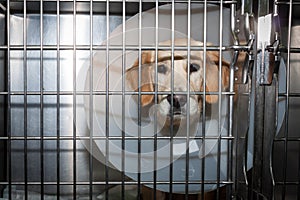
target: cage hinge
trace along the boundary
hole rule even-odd
[[[279,63],[280,59],[279,48],[280,43],[279,34],[276,30],[276,26],[273,25],[273,22],[279,20],[271,14],[265,16],[259,17],[258,22],[258,26],[257,61],[257,81],[262,85],[268,85],[272,83],[273,78],[273,74],[278,71]]]

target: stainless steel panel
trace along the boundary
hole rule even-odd
[[[6,177],[6,164],[5,160],[6,156],[6,151],[5,140],[0,140],[0,181],[5,181]],[[4,95],[0,95],[0,137],[6,135],[5,132],[5,117],[6,111],[5,113],[6,107],[6,96]],[[4,50],[0,50],[0,92],[4,92],[5,90],[6,73],[5,62],[5,55],[6,55]],[[5,41],[5,36],[4,38],[5,32],[5,15],[1,14],[0,15],[0,45],[3,45]],[[0,185],[0,196],[3,188],[3,186]]]
[[[277,138],[295,139],[298,138],[298,141],[289,141],[287,144],[287,154],[285,155],[285,151],[284,141],[278,142],[275,143],[273,156],[274,162],[274,173],[276,181],[285,182],[299,182],[299,173],[297,176],[297,172],[300,166],[299,160],[300,152],[299,139],[300,135],[299,132],[300,126],[299,122],[300,116],[300,106],[299,95],[298,97],[289,97],[289,104],[288,129],[288,135],[286,135],[285,130],[286,130],[284,124]],[[290,78],[287,83],[290,84],[290,93],[299,94],[300,92],[300,67],[299,69],[300,61],[300,53],[290,53]],[[298,191],[297,186],[284,185],[276,188],[276,197],[281,198],[283,192],[282,188],[286,186],[286,199],[296,199]],[[300,48],[300,42],[299,38],[300,32],[300,26],[296,25],[291,28],[291,48]],[[293,18],[293,23],[300,24],[300,19]],[[288,35],[287,30],[284,30],[284,36]],[[286,163],[285,163],[285,157],[286,155]]]
[[[73,71],[74,69],[73,50],[60,50],[59,67],[60,71],[57,71],[57,50],[44,50],[42,56],[39,49],[37,50],[27,50],[26,55],[27,74],[24,75],[24,50],[11,50],[10,54],[11,78],[11,92],[21,92],[21,95],[13,95],[11,98],[11,130],[12,136],[25,136],[24,116],[27,116],[27,128],[26,132],[27,136],[40,136],[42,129],[44,136],[57,136],[57,128],[61,136],[73,136],[73,118],[76,114],[73,108],[73,95],[60,95],[59,116],[57,112],[57,97],[55,93],[63,91],[73,92]],[[41,140],[27,140],[27,175],[28,181],[38,182],[41,181],[41,162],[44,162],[44,182],[58,182],[56,181],[71,182],[74,180],[74,175],[73,170],[76,164],[76,181],[80,181],[89,182],[89,154],[81,141],[77,141],[75,150],[73,144],[73,138],[69,140],[60,140],[60,146],[59,163],[57,163],[57,145],[56,140],[44,140],[44,151],[41,151],[40,144]],[[25,140],[12,140],[12,164],[11,168],[12,176],[12,181],[18,181],[23,182],[25,179],[25,164],[24,160],[25,152]],[[76,15],[76,45],[89,45],[90,41],[90,15],[79,15]],[[56,33],[57,29],[57,15],[45,14],[43,17],[43,45],[57,45]],[[27,45],[40,45],[40,16],[36,14],[28,14],[25,29],[27,32]],[[73,15],[62,14],[59,21],[60,39],[60,45],[73,45]],[[23,15],[10,15],[11,45],[24,45],[23,36]],[[106,19],[105,15],[93,15],[93,45],[99,45],[106,37]],[[27,76],[27,91],[36,92],[40,92],[40,81],[41,69],[43,69],[43,92],[54,92],[54,95],[44,95],[44,101],[40,102],[40,95],[27,95],[27,109],[25,114],[24,105],[24,84],[25,76]],[[95,160],[93,162],[93,173],[94,177],[93,181],[105,181],[105,171],[103,165]],[[78,71],[84,62],[89,61],[89,50],[76,50],[76,70]],[[110,16],[110,29],[112,30],[123,21],[121,16]],[[62,185],[60,190],[62,195],[73,194],[73,185]],[[45,194],[56,194],[57,186],[45,185],[44,190]],[[89,194],[89,185],[77,187],[77,195]],[[110,170],[109,180],[120,180],[121,176],[117,171]],[[94,186],[94,192],[98,194],[106,187],[104,186]],[[40,192],[42,186],[29,186],[29,190]],[[57,91],[57,73],[59,73],[60,81],[60,91]],[[41,123],[41,103],[43,107],[43,123]],[[15,190],[23,190],[22,186],[16,185]],[[58,167],[60,168],[59,181],[56,172]],[[43,67],[41,67],[40,59],[41,55],[43,59]],[[74,162],[74,150],[76,153],[76,162]],[[45,160],[40,161],[42,153]]]

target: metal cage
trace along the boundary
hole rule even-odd
[[[299,60],[300,30],[299,1],[269,1],[262,0],[220,1],[169,0],[0,0],[0,199],[196,199],[300,199],[300,151],[298,126],[300,85],[298,64]],[[212,94],[219,97],[215,107],[215,135],[209,135],[209,128],[206,116],[211,114],[212,106],[202,101],[200,134],[191,135],[192,126],[185,126],[183,135],[175,136],[176,129],[170,126],[168,137],[159,135],[157,111],[153,115],[153,134],[144,136],[148,126],[143,124],[144,110],[141,100],[143,95],[154,95],[153,106],[158,104],[159,95],[171,95],[170,106],[174,107],[174,96],[179,94],[188,96],[199,95],[202,99]],[[229,62],[228,91],[221,90],[222,69],[218,72],[218,91],[190,91],[190,75],[187,74],[186,91],[176,91],[174,84],[175,51],[186,51],[187,69],[191,68],[191,54],[200,50],[205,73],[209,61],[205,54],[215,51]],[[170,91],[159,91],[156,83],[152,91],[142,91],[142,63],[144,51],[154,51],[153,72],[154,80],[158,81],[160,51],[169,51],[171,67]],[[126,100],[127,96],[135,96],[137,101],[135,135],[127,135],[128,125],[126,115],[127,109],[132,103]],[[138,60],[137,81],[138,89],[131,91],[126,89],[126,79],[127,67],[134,62],[133,57]],[[120,113],[120,131],[115,131],[112,123],[119,120],[110,117],[110,112],[115,109]],[[185,36],[187,42],[185,46],[177,46],[174,39]],[[158,169],[162,162],[161,155],[166,152],[168,164]],[[97,81],[99,63],[103,66],[102,81]],[[171,43],[163,47],[160,43],[163,37],[171,39]],[[191,123],[189,106],[191,101],[187,101],[187,124]],[[142,154],[150,149],[153,153],[150,161]],[[111,153],[115,144],[120,150],[117,157]],[[169,148],[163,152],[158,151],[167,140]],[[173,161],[179,146],[183,148],[179,158]],[[128,159],[126,149],[132,149],[133,160]],[[213,156],[209,157],[205,152],[211,141],[215,143],[208,149]],[[192,45],[192,38],[204,43],[201,45]],[[99,106],[102,113],[99,119],[95,113]],[[220,60],[214,64],[221,69],[223,64]],[[116,81],[120,84],[119,90],[112,87]],[[144,172],[148,164],[152,170]],[[111,67],[115,63],[119,63],[118,68]],[[204,76],[203,81],[207,82],[208,77]],[[149,45],[145,40],[153,41]],[[135,173],[129,170],[133,166]],[[103,135],[98,134],[103,128]]]

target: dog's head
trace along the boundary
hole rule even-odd
[[[173,55],[170,50],[158,50],[157,65],[157,77],[156,74],[155,51],[143,51],[141,57],[140,64],[138,59],[136,60],[131,68],[127,70],[126,77],[128,83],[134,91],[138,91],[140,85],[140,92],[150,92],[147,94],[141,94],[141,106],[145,107],[153,103],[155,95],[150,93],[155,91],[155,85],[157,85],[157,91],[159,94],[157,96],[157,111],[158,119],[162,118],[166,120],[158,120],[165,122],[164,126],[169,126],[172,118],[172,124],[176,126],[180,125],[181,122],[186,119],[188,108],[191,121],[199,116],[202,109],[202,95],[196,94],[193,92],[219,92],[219,62],[220,58],[218,52],[214,51],[206,51],[206,81],[204,81],[203,51],[190,51],[190,65],[188,69],[188,58],[187,51],[175,50]],[[229,83],[229,63],[222,59],[222,91],[227,90]],[[218,103],[218,95],[206,94],[205,101],[210,104]],[[187,39],[177,39],[175,42],[175,46],[187,46]],[[203,46],[203,43],[191,39],[191,46]],[[171,43],[169,40],[160,44],[170,47]],[[187,98],[187,88],[190,87],[190,94]],[[141,74],[139,85],[139,65],[141,68],[140,72]],[[172,57],[173,56],[174,64],[172,66]],[[188,87],[188,74],[190,82]],[[189,108],[186,106],[189,100]]]

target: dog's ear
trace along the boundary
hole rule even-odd
[[[134,63],[131,68],[129,68],[126,72],[126,79],[130,86],[134,91],[138,91],[139,85],[141,89],[141,92],[152,92],[154,91],[153,80],[153,67],[149,64],[154,62],[155,60],[154,56],[155,56],[153,51],[143,51],[141,57],[141,65],[139,65],[139,59],[137,59]],[[153,102],[154,96],[155,95],[149,94],[144,94],[142,95],[141,96],[141,104],[142,106],[146,106]],[[139,75],[139,66],[141,66],[141,81],[140,86],[138,82]]]
[[[214,51],[209,51],[211,52],[207,52],[206,73],[206,79],[205,88],[207,92],[217,92],[219,89],[218,84],[219,86],[219,62],[220,56],[219,58],[219,53]],[[229,68],[230,64],[223,59],[222,60],[222,91],[224,91],[228,89],[229,85],[229,75],[230,73]],[[216,103],[218,100],[218,95],[206,95],[206,102],[211,103]]]

